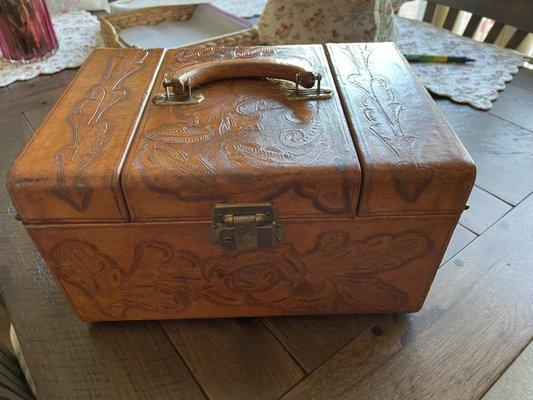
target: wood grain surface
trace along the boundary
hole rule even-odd
[[[467,202],[470,208],[463,213],[460,219],[460,223],[473,232],[479,235],[483,232],[512,208],[510,205],[497,198],[479,187],[475,186],[472,191],[468,201]]]
[[[476,185],[495,196],[512,205],[516,205],[530,193],[533,186],[533,174],[530,173],[532,165],[531,161],[533,157],[533,136],[530,131],[516,124],[514,120],[510,121],[497,117],[489,113],[462,106],[447,100],[438,100],[437,103],[476,163],[477,171]],[[531,94],[527,91],[524,95],[531,97]],[[504,90],[502,98],[507,94]]]
[[[524,284],[530,284],[531,272],[525,268],[532,257],[527,252],[532,230],[531,198],[524,200],[533,189],[529,173],[533,168],[530,152],[532,132],[520,127],[511,112],[504,118],[439,99],[439,104],[475,159],[481,176],[478,183],[487,193],[516,207],[484,232],[441,268],[426,307],[419,314],[378,316],[290,317],[264,319],[272,338],[258,320],[246,320],[240,326],[234,322],[203,321],[185,328],[180,322],[164,322],[164,329],[157,323],[86,324],[79,321],[57,288],[33,245],[14,215],[4,185],[0,184],[0,289],[18,334],[40,397],[44,399],[163,399],[226,398],[240,390],[251,399],[273,399],[292,389],[287,398],[312,398],[312,393],[320,393],[322,399],[333,399],[351,394],[353,399],[384,399],[393,389],[403,394],[403,398],[478,399],[502,376],[501,381],[513,368],[508,368],[533,337],[533,330],[527,325],[531,300]],[[3,109],[0,127],[0,163],[3,174],[33,130],[23,115],[55,101],[62,89],[49,81],[37,97],[25,98],[10,88],[0,88],[0,105]],[[513,79],[513,84],[527,90],[533,87],[532,73],[523,70]],[[235,361],[236,345],[243,342],[239,361]],[[275,358],[266,354],[265,343],[272,346]],[[255,340],[259,341],[257,355],[252,345]],[[303,374],[312,377],[297,383]],[[61,79],[61,73],[53,75],[49,79]],[[227,368],[231,383],[223,377]],[[319,391],[322,384],[329,392]],[[219,342],[227,345],[213,348]]]
[[[442,264],[446,263],[449,259],[453,257],[477,237],[477,235],[463,226],[458,224],[455,229],[450,240],[450,242],[442,260]]]
[[[499,400],[503,399],[524,400],[533,398],[533,380],[531,379],[533,375],[533,342],[531,342],[520,354],[513,363],[483,397],[482,400]]]
[[[30,124],[34,131],[37,128],[52,109],[53,105],[47,104],[43,106],[23,113],[23,114]]]
[[[330,357],[339,349],[355,337],[374,320],[373,316],[341,315],[343,316],[313,316],[266,318],[262,319],[272,332],[308,374]]]
[[[523,202],[439,270],[427,302],[419,313],[402,316],[395,321],[387,316],[383,318],[379,335],[372,334],[370,329],[364,331],[307,377],[283,399],[320,399],[324,398],[353,399],[381,398],[392,399],[411,398],[415,392],[418,398],[431,399],[472,399],[480,397],[503,372],[505,364],[512,362],[514,358],[529,342],[533,334],[533,300],[531,267],[533,255],[528,246],[533,242],[533,195]],[[497,243],[499,250],[498,258],[491,251]]]
[[[511,82],[512,85],[531,91],[533,91],[533,70],[522,68],[519,73],[514,76],[512,81]]]
[[[490,113],[504,119],[511,120],[516,124],[528,130],[533,130],[533,122],[531,116],[531,111],[533,108],[533,99],[526,90],[511,84],[506,87],[506,96],[496,102],[490,111]]]
[[[162,322],[163,328],[208,396],[214,399],[275,399],[284,393],[287,388],[293,386],[304,377],[304,373],[293,359],[259,319],[244,318],[234,319],[175,321]]]

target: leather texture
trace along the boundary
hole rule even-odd
[[[211,228],[209,223],[142,223],[30,226],[28,230],[60,285],[81,318],[88,321],[252,316],[265,315],[334,314],[417,311],[421,306],[457,220],[450,216],[415,217],[314,219],[285,221],[284,241],[270,250],[242,251],[225,251],[208,240]]]
[[[346,113],[357,149],[363,173],[363,178],[358,210],[358,215],[445,214],[456,214],[463,211],[475,179],[475,165],[452,129],[425,89],[418,80],[393,43],[370,44],[328,44],[327,49]]]
[[[127,149],[132,138],[157,66],[162,54],[162,50],[149,50],[131,49],[126,51],[110,49],[99,49],[90,56],[11,168],[6,180],[7,186],[14,204],[22,220],[27,223],[52,222],[70,222],[125,221],[129,220],[119,181],[119,175]]]
[[[203,85],[216,80],[229,79],[254,78],[271,78],[289,81],[296,83],[296,76],[300,85],[306,88],[311,88],[315,83],[315,78],[313,73],[299,66],[289,64],[276,60],[272,60],[260,58],[234,58],[204,62],[186,66],[180,69],[175,75],[170,78],[169,83],[174,88],[173,92],[177,95],[185,94],[187,86],[195,87]]]
[[[122,186],[132,221],[208,220],[216,203],[255,202],[273,201],[278,215],[284,218],[316,216],[325,217],[354,215],[359,195],[360,167],[338,94],[327,100],[311,101],[289,101],[279,83],[265,80],[251,79],[227,79],[214,81],[199,90],[205,98],[200,104],[173,106],[160,106],[149,103],[122,172]],[[163,91],[162,82],[180,74],[193,66],[219,61],[255,59],[281,62],[298,65],[308,71],[321,72],[323,86],[334,86],[324,51],[321,45],[297,46],[191,49],[171,50],[167,52],[151,97]]]
[[[11,168],[7,181],[12,200],[51,271],[81,318],[88,321],[417,311],[421,306],[473,185],[476,170],[465,149],[392,43],[293,46],[150,50],[131,49],[95,51]],[[225,250],[213,243],[211,215],[216,204],[272,202],[283,229],[283,239],[268,250]],[[322,74],[321,86],[334,90],[330,99],[295,101],[287,99],[287,89],[295,85],[278,80],[249,78],[256,75],[290,78],[295,70]],[[155,105],[149,100],[165,90],[163,83],[175,81],[178,94],[185,91],[183,76],[199,78],[192,82],[205,98],[201,103],[172,106]],[[250,69],[253,63],[278,66],[272,70]]]

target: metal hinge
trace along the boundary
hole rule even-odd
[[[213,211],[212,218],[213,241],[225,249],[252,250],[272,247],[276,243],[282,241],[282,227],[280,223],[276,218],[272,203],[224,203],[216,205]]]

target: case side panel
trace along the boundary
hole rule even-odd
[[[208,222],[186,223],[152,223],[82,224],[26,227],[63,290],[82,319],[92,321],[119,320],[229,317],[283,315],[369,313],[416,311],[421,307],[457,221],[457,216],[412,216],[400,217],[340,218],[328,221],[322,219],[285,221],[283,241],[271,249],[254,251],[226,251],[211,242],[211,227]]]

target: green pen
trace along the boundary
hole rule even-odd
[[[440,55],[416,54],[414,55],[404,55],[406,59],[410,62],[438,63],[463,63],[472,62],[476,60],[465,57],[459,57]]]

